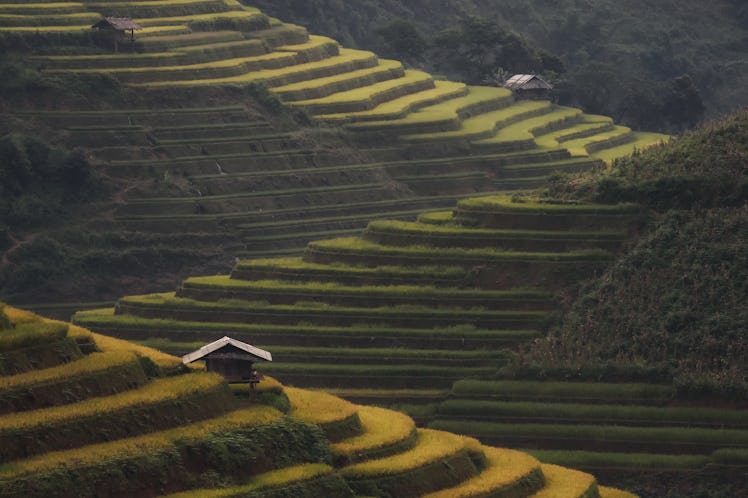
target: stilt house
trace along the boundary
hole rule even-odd
[[[257,375],[254,371],[253,364],[259,361],[272,361],[272,356],[270,352],[264,350],[226,336],[182,357],[183,363],[187,364],[200,360],[205,360],[207,371],[219,373],[224,376],[228,382],[236,383],[245,382],[252,382]]]
[[[118,17],[106,17],[90,27],[102,31],[111,32],[113,40],[115,53],[117,53],[119,48],[120,43],[128,41],[132,44],[135,40],[134,31],[142,29],[141,26],[134,22],[132,18]]]
[[[536,75],[528,74],[517,74],[508,79],[505,83],[504,87],[514,92],[518,99],[537,100],[550,100],[553,86]]]

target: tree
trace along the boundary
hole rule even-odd
[[[670,82],[667,92],[663,100],[662,110],[664,118],[677,130],[690,129],[695,127],[702,119],[704,115],[705,109],[703,102],[697,89],[690,78],[687,74],[676,78]]]
[[[418,29],[411,23],[401,19],[397,19],[375,29],[375,33],[380,37],[382,45],[382,55],[392,58],[403,60],[412,64],[422,60],[425,53],[428,47],[428,43]]]

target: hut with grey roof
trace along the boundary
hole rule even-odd
[[[90,26],[93,29],[97,29],[100,31],[110,32],[113,39],[115,53],[118,52],[120,42],[127,41],[133,44],[135,40],[134,31],[143,29],[130,18],[126,17],[107,17]]]
[[[519,99],[538,100],[550,100],[553,87],[537,75],[529,74],[516,74],[508,79],[504,84],[504,87],[511,90]]]
[[[204,346],[197,350],[183,356],[182,360],[185,365],[200,360],[204,360],[208,371],[221,374],[229,383],[250,383],[250,388],[260,381],[261,377],[252,366],[259,361],[272,361],[272,353],[226,336],[218,340]]]

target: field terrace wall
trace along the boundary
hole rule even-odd
[[[115,55],[107,45],[79,54],[70,48],[65,55],[40,53],[32,61],[49,74],[112,75],[138,94],[141,107],[54,111],[20,110],[15,117],[47,124],[63,134],[66,145],[83,147],[100,170],[124,186],[116,198],[115,222],[99,220],[95,230],[128,233],[134,249],[146,252],[157,242],[170,247],[182,240],[195,241],[193,263],[205,273],[228,267],[235,257],[300,253],[308,241],[331,235],[353,235],[371,219],[413,219],[420,211],[450,207],[458,198],[482,192],[536,187],[557,171],[575,171],[593,167],[605,147],[627,142],[616,154],[660,140],[662,136],[626,134],[614,139],[611,120],[544,102],[517,102],[508,90],[435,80],[432,76],[364,51],[342,48],[332,39],[308,34],[302,27],[286,24],[233,0],[156,1],[146,3],[122,1],[71,6],[42,2],[31,4],[0,3],[0,36],[31,36],[36,30],[77,34],[90,31],[90,22],[99,15],[127,15],[144,28]],[[279,121],[248,98],[247,87],[260,100],[280,99],[288,109],[304,112],[316,122],[345,127],[345,141]],[[190,108],[190,101],[208,104]],[[208,267],[196,260],[215,262]]]
[[[35,394],[43,393],[56,407],[16,406],[18,413],[0,413],[0,438],[5,441],[0,452],[0,495],[11,497],[142,497],[199,498],[240,496],[349,497],[360,496],[435,497],[507,496],[522,498],[549,496],[560,498],[634,498],[628,493],[599,485],[591,474],[543,463],[525,453],[481,445],[476,439],[431,429],[419,429],[408,415],[387,409],[360,406],[323,392],[287,387],[267,376],[251,393],[247,384],[227,384],[219,376],[183,366],[181,360],[148,348],[94,333],[82,328],[48,320],[14,308],[1,307],[12,328],[0,330],[0,350],[5,353],[47,345],[50,334],[68,338],[87,352],[58,366],[0,377],[0,400],[20,386]],[[118,377],[130,380],[118,393],[80,390],[83,385],[104,386]],[[65,384],[80,397],[68,398],[69,393],[47,391],[49,378]],[[180,409],[190,413],[187,418],[172,418]],[[162,403],[167,397],[176,401],[172,409]],[[146,417],[149,406],[159,406],[158,412]]]
[[[601,271],[644,216],[635,206],[571,206],[512,202],[507,196],[462,200],[454,212],[425,214],[420,222],[373,221],[360,237],[310,242],[303,257],[248,260],[237,263],[231,275],[188,278],[176,292],[120,298],[115,310],[99,310],[77,313],[74,321],[129,339],[148,341],[175,352],[190,350],[191,346],[229,333],[273,349],[277,361],[268,367],[278,378],[301,385],[380,390],[395,399],[392,390],[403,390],[402,397],[443,398],[454,381],[465,378],[493,379],[518,345],[540,335],[544,323],[557,308],[556,292],[572,283]],[[483,217],[493,220],[504,210],[522,211],[540,217],[544,211],[553,213],[562,222],[521,229],[494,221],[490,228],[477,228],[475,220],[463,214],[472,206],[485,206]]]
[[[176,293],[122,298],[115,309],[77,313],[74,321],[175,352],[185,352],[201,342],[229,333],[272,350],[276,361],[266,370],[294,385],[325,387],[346,398],[362,402],[406,406],[422,425],[468,434],[490,444],[508,445],[529,451],[547,462],[604,472],[611,482],[623,482],[632,476],[664,473],[678,481],[712,471],[714,475],[731,475],[724,462],[740,465],[747,435],[743,410],[680,406],[671,385],[653,384],[552,383],[496,380],[518,346],[538,336],[549,313],[557,309],[555,292],[585,276],[595,276],[642,226],[648,216],[636,205],[555,204],[502,195],[461,200],[453,211],[424,213],[417,222],[375,221],[359,237],[312,242],[302,257],[248,260],[237,263],[231,275],[185,279]],[[645,476],[643,490],[654,483]]]

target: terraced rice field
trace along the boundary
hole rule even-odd
[[[495,195],[461,200],[452,211],[425,213],[417,222],[373,221],[359,238],[331,239],[309,243],[303,257],[245,260],[236,265],[231,275],[188,278],[175,293],[122,297],[115,309],[80,312],[73,318],[77,323],[176,352],[184,352],[227,333],[254,342],[273,351],[277,361],[266,369],[285,382],[301,386],[335,388],[335,393],[354,400],[382,404],[407,403],[422,425],[468,434],[492,444],[505,444],[531,451],[550,463],[594,468],[697,472],[716,461],[727,448],[743,449],[746,429],[743,410],[676,407],[672,385],[561,383],[496,380],[517,346],[540,335],[544,319],[557,307],[553,291],[579,279],[583,268],[591,275],[600,272],[647,216],[635,205],[555,204]],[[571,474],[557,476],[564,483]]]
[[[552,290],[578,278],[582,267],[593,273],[604,267],[625,237],[627,225],[635,225],[641,214],[629,205],[617,208],[544,206],[522,208],[537,215],[543,209],[554,209],[564,221],[555,226],[519,230],[502,228],[497,220],[490,228],[472,228],[477,215],[466,200],[457,207],[460,214],[449,223],[373,222],[360,238],[336,239],[309,243],[303,258],[248,260],[237,265],[232,275],[185,279],[177,292],[122,298],[114,309],[78,313],[75,321],[138,341],[157,337],[174,342],[165,346],[177,351],[182,343],[193,343],[225,330],[267,345],[284,347],[270,370],[283,380],[317,386],[410,388],[449,387],[455,380],[468,377],[492,378],[507,359],[502,350],[539,334],[543,322],[555,307]],[[587,225],[598,218],[601,225],[618,226],[618,230]],[[502,211],[497,208],[483,216],[491,221]],[[497,204],[518,210],[503,196]],[[577,223],[578,229],[557,229]]]
[[[339,47],[333,39],[308,34],[303,28],[283,23],[234,0],[156,0],[144,2],[122,1],[102,3],[0,3],[0,32],[64,31],[83,35],[100,16],[127,15],[143,27],[132,42],[121,42],[118,54],[105,41],[96,49],[37,54],[32,61],[49,73],[109,74],[157,100],[168,96],[170,103],[158,109],[112,109],[57,113],[43,110],[20,112],[22,118],[43,121],[67,133],[69,146],[83,146],[106,174],[127,182],[154,177],[165,179],[169,194],[146,189],[129,191],[119,201],[116,217],[118,230],[187,236],[211,234],[225,242],[206,247],[206,257],[227,265],[233,257],[300,253],[307,242],[330,234],[351,235],[373,218],[411,219],[425,209],[447,208],[461,197],[487,191],[524,189],[540,185],[555,171],[575,171],[593,166],[600,157],[608,160],[663,138],[658,136],[621,133],[606,118],[583,115],[579,110],[559,107],[548,102],[516,101],[508,90],[437,81],[428,73],[404,69],[399,62],[380,59],[373,53]],[[178,96],[190,101],[193,96],[255,84],[262,84],[290,108],[304,111],[314,120],[343,126],[357,151],[342,154],[308,138],[299,128],[278,125],[250,106],[186,108]]]
[[[575,498],[600,496],[593,475],[542,463],[526,453],[484,446],[474,439],[433,429],[419,429],[408,415],[387,409],[360,406],[326,393],[284,386],[267,376],[250,397],[246,383],[228,386],[219,375],[184,367],[168,376],[156,364],[181,364],[180,359],[149,349],[7,307],[0,308],[18,328],[0,331],[0,338],[23,335],[24,339],[2,341],[4,354],[26,355],[36,364],[40,358],[56,358],[58,365],[0,378],[0,399],[7,399],[19,385],[41,393],[50,378],[74,380],[67,386],[81,395],[73,400],[60,390],[48,394],[57,406],[46,408],[32,404],[17,407],[18,413],[0,414],[0,492],[5,496],[51,496],[167,497],[328,496],[468,497],[510,493],[514,497],[546,496]],[[121,393],[86,393],[77,386],[96,385],[100,370],[125,380]],[[53,325],[58,338],[70,338],[80,358],[73,361],[47,340]],[[159,407],[158,414],[148,414],[154,404]],[[133,367],[126,372],[119,368],[127,363]]]

